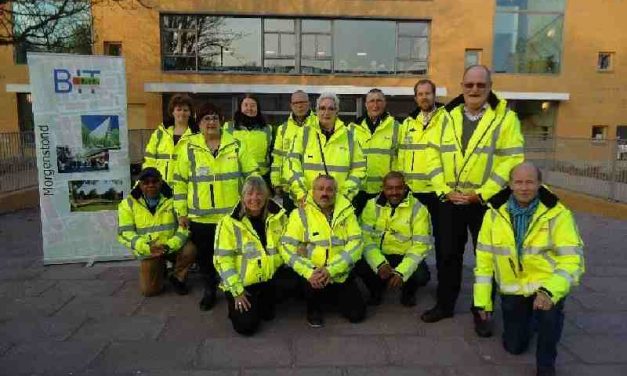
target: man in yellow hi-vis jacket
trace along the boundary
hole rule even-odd
[[[537,322],[538,336],[536,358],[538,375],[555,375],[556,347],[561,335],[564,317],[563,310],[564,301],[572,286],[578,283],[584,271],[583,244],[572,214],[550,191],[541,185],[541,171],[531,163],[523,163],[512,170],[509,186],[491,198],[488,203],[489,209],[483,220],[476,251],[477,261],[475,269],[474,305],[479,317],[478,327],[485,327],[489,325],[493,308],[491,296],[494,278],[500,294],[504,328],[503,343],[505,350],[513,354],[520,354],[527,349],[532,332],[532,320]]]
[[[408,191],[402,172],[390,171],[383,179],[383,190],[378,196],[368,201],[360,219],[364,236],[364,259],[367,265],[364,271],[364,261],[360,261],[358,269],[371,294],[370,304],[379,305],[386,285],[391,288],[402,286],[400,303],[405,306],[416,306],[416,290],[428,281],[428,273],[424,259],[432,248],[431,224],[427,208]]]
[[[172,190],[162,179],[160,172],[155,167],[147,167],[140,174],[138,183],[127,198],[120,202],[118,209],[118,241],[131,250],[136,257],[142,260],[140,266],[140,288],[143,295],[148,296],[159,294],[163,286],[163,275],[166,265],[166,259],[174,262],[174,271],[170,277],[170,281],[178,294],[187,294],[188,290],[185,283],[189,267],[195,261],[196,249],[192,243],[188,241],[188,230],[179,226],[177,217],[173,208]]]
[[[352,271],[354,265],[361,257],[363,245],[362,232],[348,198],[337,194],[337,182],[329,175],[320,175],[313,182],[313,190],[308,196],[305,204],[292,212],[289,218],[286,231],[282,238],[280,252],[285,262],[298,274],[308,281],[305,284],[305,294],[307,302],[307,319],[310,326],[315,327],[323,326],[322,302],[331,295],[337,298],[341,313],[351,322],[359,322],[364,319],[366,307],[365,302],[354,279]]]
[[[440,229],[449,229],[449,234],[440,237],[440,247],[436,251],[436,264],[438,271],[437,304],[421,316],[422,320],[429,323],[453,316],[455,304],[460,290],[463,254],[470,230],[475,246],[485,209],[484,203],[505,186],[511,168],[523,160],[523,140],[517,115],[507,107],[507,102],[498,98],[491,90],[491,77],[489,68],[477,64],[466,69],[461,86],[463,93],[445,106],[446,113],[439,122],[435,140],[429,154],[429,162],[434,173],[432,180],[434,190],[441,200],[439,215]]]

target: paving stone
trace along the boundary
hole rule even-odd
[[[144,299],[137,313],[144,315],[157,315],[180,316],[198,316],[200,312],[198,304],[201,298],[202,291],[197,291],[192,294],[181,296],[176,294],[172,291],[166,291],[162,294]],[[211,312],[226,312],[225,299],[221,296],[219,296],[215,306],[212,308]],[[140,295],[138,288],[135,295]]]
[[[139,266],[125,266],[123,267],[108,267],[102,272],[98,274],[98,279],[107,280],[119,281],[138,280],[139,276]]]
[[[85,319],[81,318],[62,316],[47,317],[31,318],[20,317],[4,322],[0,324],[0,337],[15,343],[26,343],[42,341],[63,341],[67,339],[84,323]]]
[[[166,318],[161,318],[153,316],[131,316],[122,320],[118,318],[89,319],[72,337],[73,340],[85,340],[92,339],[118,341],[147,340],[156,339],[165,326]]]
[[[139,296],[134,297],[76,297],[55,314],[61,316],[66,315],[76,317],[82,317],[101,318],[109,316],[129,316],[138,310],[143,298]]]
[[[0,274],[1,274],[8,269],[36,269],[42,265],[40,257],[7,257],[6,256],[0,259]]]
[[[151,370],[159,371],[171,369],[176,370],[185,370],[190,368],[194,359],[198,347],[198,343],[190,342],[167,342],[145,341],[130,341],[126,342],[116,342],[112,343],[89,365],[89,369],[93,370],[104,371],[108,373]],[[137,371],[137,375],[142,374]]]
[[[14,281],[0,281],[0,297],[13,298],[29,297],[40,296],[45,291],[49,289],[57,283],[56,281],[32,279],[34,280]]]
[[[594,265],[586,265],[586,270],[585,274],[583,278],[587,278],[592,276],[599,277],[623,277],[627,276],[627,267],[623,266]]]
[[[328,335],[323,340],[313,337],[295,339],[294,346],[297,366],[327,366],[331,365],[340,366],[347,366],[382,365],[387,363],[386,350],[382,343],[382,337],[375,336],[340,337],[333,336]],[[325,329],[318,329],[322,331]]]
[[[591,364],[599,364],[603,363],[610,364],[627,364],[627,346],[625,346],[627,339],[626,335],[615,336],[599,335],[582,335],[578,336],[564,336],[560,343],[580,359],[586,363]]]
[[[240,336],[232,328],[224,311],[219,312],[214,309],[208,312],[202,312],[198,311],[197,316],[170,316],[159,336],[159,340],[168,341],[191,341],[200,342],[206,339],[215,338],[227,338]]]
[[[51,315],[57,311],[73,298],[70,296],[50,296],[48,297],[28,297],[11,299],[7,298],[0,299],[0,320],[4,320],[22,317],[38,317]]]
[[[36,278],[42,274],[42,268],[14,269],[4,269],[0,270],[0,280],[28,280]]]
[[[237,338],[217,338],[204,341],[199,351],[199,358],[195,365],[195,368],[204,368],[213,369],[217,368],[256,367],[281,367],[290,366],[292,358],[288,341],[281,339],[264,339],[239,337]]]
[[[441,369],[442,376],[484,376],[488,375],[503,376],[527,376],[534,375],[536,371],[535,369],[535,365],[527,364],[520,364],[522,365],[510,366],[482,365],[483,366],[469,366],[447,367]]]
[[[595,293],[587,292],[572,296],[569,300],[573,300],[580,304],[586,311],[608,312],[627,311],[627,298],[626,298],[620,294],[600,293]]]
[[[627,279],[620,277],[583,277],[583,281],[582,284],[590,288],[596,292],[611,293],[623,293],[627,292]]]
[[[532,339],[526,352],[519,355],[514,355],[509,353],[504,349],[500,339],[500,334],[491,338],[482,339],[476,337],[472,340],[468,340],[469,344],[480,357],[486,362],[497,365],[506,365],[535,364],[536,336]],[[569,352],[565,350],[558,344],[558,356],[556,361],[558,365],[564,364],[568,364],[578,361]]]
[[[63,292],[67,294],[82,297],[87,297],[110,296],[116,291],[121,288],[124,283],[123,281],[88,280],[73,280],[69,281],[58,281],[54,287],[44,292],[42,296],[59,292]]]
[[[263,369],[243,369],[241,375],[244,376],[317,376],[321,375],[330,376],[339,376],[343,375],[342,369],[328,367],[330,368],[295,368]]]
[[[621,313],[574,313],[568,316],[568,320],[578,327],[590,334],[602,334],[627,335],[627,312],[623,312]]]
[[[386,337],[385,342],[389,349],[391,363],[395,365],[437,365],[442,366],[465,365],[476,365],[481,364],[482,360],[469,343],[460,337],[447,337],[439,338],[417,337]],[[444,352],[443,349],[449,349]]]
[[[621,365],[587,365],[578,364],[574,365],[570,365],[557,367],[558,374],[573,376],[622,376],[627,375],[627,366]]]
[[[439,376],[443,374],[443,370],[439,368],[429,367],[408,367],[386,366],[381,367],[370,367],[366,368],[360,367],[351,367],[347,369],[348,376]]]
[[[92,267],[85,267],[84,263],[79,264],[51,265],[43,267],[44,271],[41,274],[41,278],[55,280],[71,280],[94,279],[98,277],[98,274],[104,271],[102,268]]]
[[[120,371],[116,372],[109,370],[92,369],[81,372],[80,376],[239,376],[239,370],[200,370],[178,369],[163,369],[155,370],[149,369],[125,371]],[[67,376],[67,374],[60,375],[58,376]],[[47,372],[45,376],[48,376]]]
[[[91,360],[93,360],[106,345],[102,342],[87,342],[83,341],[77,342],[72,341],[64,342],[58,342],[39,341],[16,346],[10,349],[7,354],[0,358],[0,370],[11,370],[11,375],[28,375],[47,372],[50,373],[69,373],[80,374],[81,370],[85,369]]]

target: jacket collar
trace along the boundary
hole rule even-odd
[[[373,128],[373,124],[371,119],[369,118],[367,114],[364,115],[356,119],[356,124],[361,125],[362,125],[365,120],[367,127],[371,129]],[[387,119],[391,115],[386,111],[381,114],[380,119],[379,125],[383,124]]]
[[[415,119],[420,115],[421,111],[420,107],[416,107],[416,109],[409,114],[408,117]],[[435,102],[435,111],[439,110],[440,108],[444,106],[444,104],[439,102]]]
[[[538,195],[541,203],[545,206],[550,209],[555,207],[559,203],[559,198],[543,185],[542,185],[538,191]],[[511,195],[512,191],[508,186],[488,200],[488,202],[493,208],[498,209],[507,202]]]
[[[455,98],[447,104],[446,105],[445,107],[448,112],[450,112],[458,106],[465,103],[463,96],[463,94],[461,94]],[[500,101],[500,100],[492,90],[487,98],[487,102],[491,107],[494,111],[496,109]]]

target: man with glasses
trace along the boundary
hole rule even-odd
[[[281,197],[283,206],[289,214],[294,208],[294,204],[287,193],[289,189],[285,176],[285,169],[288,168],[287,163],[287,156],[291,148],[295,138],[300,128],[304,126],[318,126],[317,117],[311,110],[308,94],[301,90],[297,90],[291,96],[290,106],[291,112],[288,118],[277,130],[272,154],[273,158],[271,170],[271,182],[277,196]]]
[[[430,152],[430,169],[437,172],[432,179],[434,190],[442,202],[440,206],[440,228],[451,232],[441,237],[441,248],[435,255],[438,274],[437,303],[433,308],[425,312],[420,318],[425,322],[436,322],[453,315],[456,301],[460,291],[463,257],[469,230],[476,247],[478,235],[486,208],[484,204],[505,186],[511,169],[524,160],[523,140],[517,115],[507,107],[507,102],[497,97],[492,91],[491,72],[484,65],[473,65],[465,70],[461,86],[463,93],[445,106],[447,112],[438,123],[439,128]],[[473,307],[475,330],[479,336],[486,337],[492,334],[491,321],[480,317],[478,310]]]

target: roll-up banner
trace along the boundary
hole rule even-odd
[[[43,246],[43,264],[105,261],[131,258],[131,253],[117,242],[117,205],[131,190],[128,147],[126,80],[124,58],[118,57],[39,53],[28,53],[28,62],[35,128]]]

